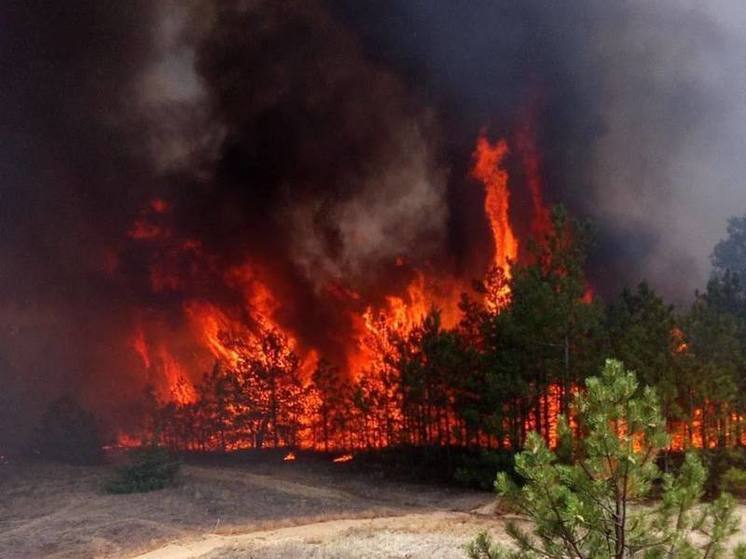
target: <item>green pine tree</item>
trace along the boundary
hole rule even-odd
[[[573,408],[581,437],[575,437],[566,420],[562,419],[562,437],[571,450],[573,460],[561,461],[536,432],[530,434],[524,451],[515,456],[516,471],[526,482],[519,488],[503,472],[497,476],[496,489],[533,523],[529,532],[514,523],[509,523],[507,530],[513,541],[513,549],[494,545],[486,534],[482,534],[466,548],[471,559],[532,559],[536,558],[571,559],[656,559],[660,558],[715,559],[725,556],[725,541],[738,530],[733,499],[725,494],[706,506],[698,503],[707,472],[695,454],[688,454],[678,476],[660,473],[655,461],[658,451],[667,446],[668,438],[655,391],[650,388],[640,389],[634,374],[625,370],[621,362],[608,359],[600,377],[587,378],[586,389],[575,397]],[[648,501],[657,481],[661,481],[662,496],[656,504]],[[744,549],[739,549],[735,557],[744,557]]]

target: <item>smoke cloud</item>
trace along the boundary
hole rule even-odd
[[[746,10],[734,0],[706,4],[681,1],[605,3],[578,0],[570,3],[522,2],[452,2],[435,6],[427,2],[383,2],[362,11],[356,2],[343,3],[341,10],[365,39],[370,53],[395,66],[436,103],[448,125],[448,136],[454,152],[464,154],[478,127],[488,125],[493,129],[507,126],[531,99],[538,99],[540,141],[545,164],[546,189],[551,200],[569,205],[575,214],[592,218],[599,228],[599,243],[590,272],[599,291],[611,296],[623,285],[646,279],[671,298],[684,302],[709,274],[709,252],[723,233],[726,217],[746,211],[746,191],[741,184],[746,100],[746,68],[743,57]]]

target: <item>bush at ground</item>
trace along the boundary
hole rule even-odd
[[[746,497],[746,470],[739,468],[731,467],[721,476],[720,485],[724,491],[727,491],[741,498]]]
[[[162,489],[175,484],[182,463],[172,457],[167,450],[156,446],[149,446],[131,451],[128,464],[119,469],[115,478],[107,483],[106,488],[107,492],[115,494],[138,493]]]
[[[92,464],[100,462],[103,456],[101,448],[102,444],[95,416],[69,397],[63,397],[51,402],[48,406],[41,420],[36,439],[36,449],[41,457],[74,464]]]
[[[484,450],[476,454],[464,454],[459,458],[457,467],[453,476],[454,481],[464,486],[482,489],[489,489],[494,483],[494,471],[508,472],[510,476],[514,475],[514,453],[509,450]]]
[[[725,448],[702,450],[702,457],[708,468],[709,474],[705,487],[707,496],[712,497],[723,491],[733,492],[733,488],[726,487],[723,484],[726,473],[733,469],[740,470],[746,470],[746,449],[740,447],[735,448]]]
[[[497,475],[496,489],[533,523],[530,533],[514,523],[508,523],[507,531],[516,547],[511,549],[494,545],[484,533],[467,547],[471,559],[659,559],[666,558],[693,559],[715,559],[725,557],[725,541],[738,530],[734,499],[725,493],[706,506],[699,503],[707,476],[706,468],[695,454],[687,454],[677,476],[662,473],[656,464],[656,454],[667,446],[668,438],[656,395],[650,387],[640,391],[634,374],[625,371],[621,362],[608,360],[599,378],[588,378],[585,391],[575,396],[574,411],[578,426],[572,427],[561,417],[559,431],[567,455],[560,461],[536,432],[528,436],[525,449],[515,457],[515,469],[524,482],[522,487],[515,485],[504,471]],[[657,481],[662,483],[661,499],[655,504],[647,501]],[[735,551],[737,558],[746,557],[746,547]]]

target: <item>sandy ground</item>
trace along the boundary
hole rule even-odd
[[[387,558],[412,559],[465,558],[463,546],[483,529],[502,540],[505,517],[496,516],[491,494],[392,482],[354,472],[345,467],[312,460],[284,463],[277,457],[267,460],[228,465],[185,465],[180,486],[147,494],[107,495],[100,488],[112,473],[109,467],[90,468],[34,463],[0,465],[0,559],[75,558],[184,559],[273,558]],[[746,507],[741,505],[742,527],[740,539],[746,541]]]
[[[318,522],[294,527],[258,531],[240,535],[211,535],[195,540],[175,543],[139,556],[138,559],[167,559],[196,558],[204,559],[253,558],[355,558],[464,558],[463,546],[482,528],[498,533],[499,523],[470,513],[441,511],[368,519],[349,519]]]
[[[463,557],[462,545],[485,527],[500,531],[494,515],[472,512],[492,501],[491,494],[389,482],[350,472],[344,466],[299,460],[295,462],[269,461],[231,465],[185,465],[180,486],[148,494],[106,495],[101,488],[112,468],[100,467],[91,468],[37,463],[0,465],[0,558],[120,558],[335,557]]]

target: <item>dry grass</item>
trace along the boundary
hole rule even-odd
[[[148,494],[108,495],[100,489],[112,470],[104,467],[91,468],[35,463],[1,465],[0,471],[0,557],[66,558],[133,557],[176,541],[201,541],[208,535],[227,539],[236,534],[255,533],[254,539],[240,542],[224,539],[205,552],[215,557],[247,556],[241,552],[233,552],[231,547],[239,544],[257,547],[257,557],[279,557],[280,550],[271,548],[276,544],[288,547],[287,557],[351,556],[350,550],[358,536],[379,547],[387,545],[383,533],[399,534],[398,529],[410,521],[391,517],[415,514],[435,514],[441,525],[451,521],[437,516],[445,511],[468,511],[489,500],[488,494],[384,482],[345,472],[344,468],[299,460],[292,463],[249,463],[239,466],[185,466],[181,485]],[[321,535],[299,540],[289,532],[281,532],[275,537],[266,531],[297,526],[314,526],[321,522],[340,519],[361,523],[341,526],[328,524]],[[477,530],[464,529],[464,534],[448,536],[442,525],[435,531],[441,532],[442,545],[456,548]],[[329,527],[344,537],[332,539],[328,534]],[[371,518],[382,518],[383,524],[369,523]],[[414,522],[426,524],[423,517],[414,516]],[[410,537],[401,532],[401,538],[417,538],[416,530]],[[457,525],[463,518],[454,519]]]
[[[0,558],[108,558],[179,559],[386,558],[413,559],[464,558],[463,545],[484,528],[500,539],[503,535],[503,519],[495,515],[491,495],[430,486],[393,483],[350,472],[347,468],[315,461],[283,463],[280,458],[234,465],[185,465],[182,483],[177,487],[145,494],[107,495],[100,489],[112,470],[43,464],[0,464]],[[746,507],[742,506],[742,538],[746,541]]]

